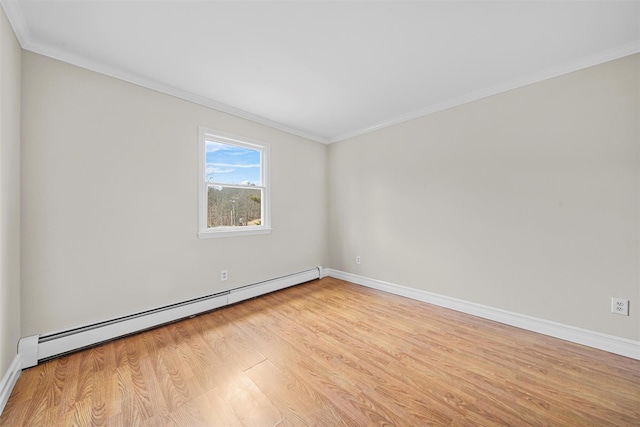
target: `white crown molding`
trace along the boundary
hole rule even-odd
[[[57,49],[35,43],[28,43],[23,49],[48,57],[133,84],[203,106],[238,117],[307,139],[326,144],[327,139],[283,124],[213,100],[175,87],[167,84],[158,82],[148,78],[128,72]]]
[[[640,360],[640,342],[620,337],[605,334],[547,320],[482,305],[396,284],[365,277],[337,270],[326,268],[322,276],[328,276],[386,292],[461,312],[549,336],[635,359]]]
[[[329,139],[328,144],[339,142],[422,117],[485,98],[563,75],[614,60],[640,52],[640,41],[636,41],[626,45],[589,56],[584,58],[547,69],[541,72],[529,75],[487,88],[472,92],[462,96],[444,101],[376,124],[371,126],[343,134]]]
[[[14,387],[17,381],[21,374],[22,368],[22,364],[21,357],[18,353],[14,358],[7,371],[3,376],[0,382],[0,416],[4,409]]]
[[[0,2],[19,42],[22,48],[30,42],[30,33],[26,21],[18,4],[18,0],[0,0]]]
[[[108,65],[59,50],[33,41],[29,30],[17,0],[0,0],[17,37],[23,49],[49,57],[83,68],[181,99],[264,125],[291,134],[320,143],[329,144],[342,141],[455,107],[545,80],[573,72],[640,52],[640,41],[635,41],[625,45],[542,71],[487,88],[479,90],[407,113],[369,126],[332,137],[325,137],[298,129],[181,89],[132,73],[117,69]]]
[[[263,117],[169,85],[95,61],[48,46],[38,43],[33,40],[17,0],[0,0],[5,10],[6,14],[20,44],[23,49],[114,78],[181,99],[251,121],[307,139],[325,144],[328,142],[327,138],[297,129]]]

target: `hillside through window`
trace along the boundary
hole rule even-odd
[[[269,231],[267,173],[268,163],[268,144],[201,128],[200,136],[201,166],[200,237],[219,237],[233,235],[262,233]]]

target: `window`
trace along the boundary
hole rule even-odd
[[[205,238],[270,233],[269,189],[268,184],[269,144],[204,128],[199,129],[200,159],[199,178],[200,182],[199,211],[199,238]]]

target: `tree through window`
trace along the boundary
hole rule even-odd
[[[230,233],[241,234],[248,232],[269,232],[268,189],[267,185],[268,169],[268,144],[201,128],[200,133],[201,167],[200,237],[226,236]]]

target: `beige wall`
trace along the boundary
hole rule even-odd
[[[448,296],[631,339],[640,339],[640,323],[636,306],[640,302],[639,57],[629,57],[465,105],[327,147],[299,137],[31,53],[23,53],[22,192],[22,336],[45,333],[115,317],[310,268],[318,264]],[[203,240],[197,239],[197,129],[200,125],[269,142],[272,150],[272,235]],[[612,295],[631,299],[631,317],[616,316],[608,313]],[[219,270],[228,268],[231,280],[220,283]],[[360,267],[354,263],[355,255],[363,256]]]
[[[0,6],[0,379],[4,375],[17,353],[17,344],[21,335],[20,320],[20,89],[21,49],[3,10]]]
[[[288,274],[326,264],[327,244],[326,207],[326,146],[232,116],[26,51],[23,56],[23,208],[22,335],[45,333],[124,315]],[[198,126],[203,126],[271,143],[272,233],[268,235],[199,240],[198,235]],[[220,282],[221,269],[228,269],[229,281]]]
[[[336,269],[510,311],[636,340],[640,339],[640,240],[639,131],[640,119],[639,54],[512,91],[329,146],[329,183],[330,267]],[[611,296],[630,298],[631,317],[610,314]],[[354,264],[355,255],[362,256],[362,265]]]

